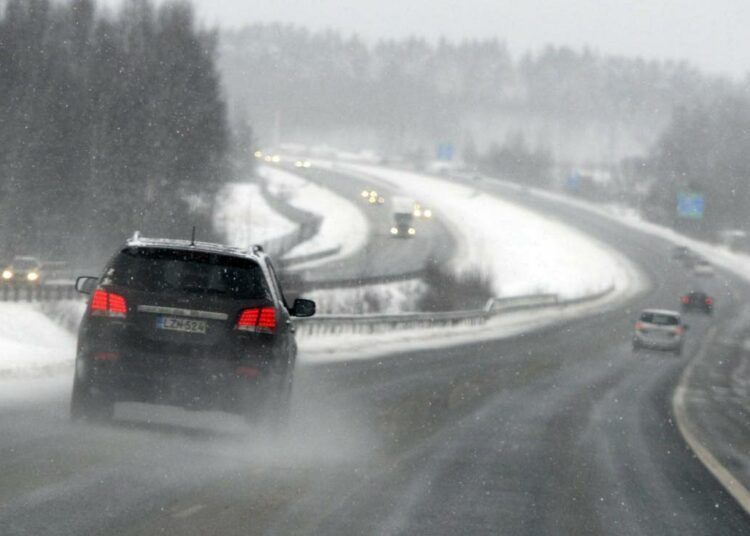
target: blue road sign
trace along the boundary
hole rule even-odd
[[[686,192],[682,192],[678,194],[677,205],[677,215],[681,218],[699,220],[703,219],[705,212],[705,200],[703,194]]]
[[[440,143],[437,148],[437,159],[443,161],[452,161],[454,154],[454,148],[453,144],[449,143]]]
[[[566,186],[567,190],[574,192],[578,192],[580,190],[581,180],[581,175],[577,172],[573,172],[567,177],[566,182]]]

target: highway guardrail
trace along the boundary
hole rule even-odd
[[[516,311],[568,306],[598,300],[613,292],[615,286],[611,286],[604,290],[588,295],[570,299],[561,299],[555,294],[541,294],[499,298],[491,298],[482,309],[461,311],[384,314],[318,315],[313,317],[296,319],[297,333],[303,336],[359,334],[374,334],[406,329],[420,329],[463,326],[476,326],[484,324],[492,318],[501,314]]]

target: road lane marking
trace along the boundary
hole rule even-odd
[[[172,517],[179,519],[184,519],[189,517],[204,509],[206,505],[200,504],[196,504],[174,514]]]
[[[709,347],[713,342],[717,329],[713,325],[709,330],[709,336],[705,338],[705,342],[698,354],[688,365],[681,377],[672,399],[672,406],[678,429],[689,446],[703,464],[735,499],[746,512],[750,515],[750,490],[744,487],[732,473],[701,443],[691,430],[692,425],[687,414],[685,398],[694,365],[705,356]]]

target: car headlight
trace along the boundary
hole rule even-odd
[[[360,197],[366,198],[370,196],[369,191],[365,190],[363,190],[360,195],[362,196]]]
[[[303,167],[303,163],[301,161],[297,161],[296,163],[295,161],[295,167],[299,168]]]
[[[275,155],[272,157],[272,161],[275,163],[279,163],[281,161],[281,157],[279,155]]]
[[[368,202],[372,204],[375,204],[377,202],[377,198],[373,197],[369,197]]]
[[[396,227],[392,227],[390,230],[391,234],[394,235],[398,235],[398,229]]]
[[[30,281],[37,281],[39,278],[39,274],[35,272],[29,272],[27,275],[27,279]]]
[[[430,218],[432,217],[432,213],[430,209],[425,209],[423,212],[423,216],[426,218]]]
[[[308,161],[304,161],[303,163],[303,167],[306,168],[311,168],[311,163]]]
[[[408,234],[412,236],[414,236],[416,234],[416,230],[413,228],[409,228],[408,230]]]
[[[259,150],[258,150],[254,152],[254,156],[259,159],[263,157],[263,152]]]
[[[12,271],[8,270],[4,270],[2,273],[2,277],[4,280],[8,280],[12,279],[14,275]]]
[[[378,204],[384,204],[384,200],[385,201],[383,197],[382,196],[377,198],[379,199],[377,200]]]

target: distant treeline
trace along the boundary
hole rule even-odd
[[[80,258],[108,252],[136,228],[148,234],[189,236],[191,224],[207,229],[212,195],[226,174],[226,156],[229,146],[226,113],[214,60],[216,49],[216,35],[196,29],[192,8],[186,3],[168,3],[157,9],[150,0],[127,0],[116,16],[101,16],[92,0],[7,0],[0,18],[0,258],[12,254],[32,253]]]
[[[647,150],[669,120],[675,106],[705,102],[732,89],[726,81],[705,76],[687,64],[606,56],[587,50],[551,47],[515,58],[501,41],[494,40],[434,43],[415,38],[369,44],[358,38],[331,31],[317,32],[276,24],[258,24],[222,34],[220,64],[233,106],[247,112],[263,142],[272,143],[278,125],[282,140],[312,143],[328,140],[342,145],[348,142],[393,152],[420,151],[431,157],[438,141],[451,141],[460,149],[472,141],[481,153],[494,143],[502,145],[522,134],[531,149],[544,149],[554,160],[608,162]]]
[[[631,181],[645,183],[641,202],[646,212],[652,219],[669,224],[696,235],[713,237],[717,231],[728,229],[740,229],[750,232],[750,99],[746,94],[675,109],[673,119],[647,158],[643,159],[640,169],[630,175]],[[702,220],[686,221],[677,216],[677,198],[682,193],[701,194],[705,201],[705,214]]]

